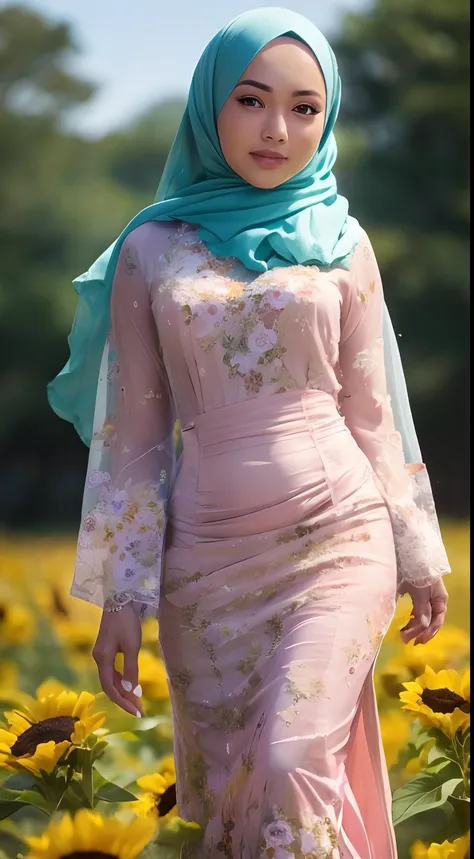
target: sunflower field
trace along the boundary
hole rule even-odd
[[[199,825],[179,819],[176,808],[171,716],[165,670],[159,654],[156,621],[150,618],[143,623],[143,645],[138,666],[146,715],[140,719],[128,715],[109,702],[100,690],[92,651],[101,612],[96,607],[71,598],[68,593],[74,563],[75,539],[60,537],[4,537],[0,539],[0,858],[49,859],[137,859],[179,859],[187,843],[200,840]],[[469,854],[469,742],[470,732],[468,527],[458,524],[445,524],[443,532],[454,573],[444,579],[450,595],[446,625],[427,645],[403,644],[398,631],[408,620],[412,604],[406,595],[400,601],[377,662],[376,685],[383,738],[393,791],[393,813],[400,859],[465,859]]]

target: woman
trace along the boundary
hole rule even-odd
[[[140,644],[140,615],[158,612],[161,646],[169,678],[173,714],[179,814],[203,826],[199,857],[358,859],[395,859],[396,848],[390,812],[391,799],[374,696],[373,667],[399,594],[410,593],[415,607],[403,641],[428,642],[444,622],[447,594],[441,577],[450,570],[438,529],[427,474],[418,454],[393,332],[384,312],[382,285],[370,242],[337,193],[332,171],[336,150],[333,132],[340,101],[340,83],[334,54],[319,30],[298,14],[268,7],[243,14],[218,33],[204,51],[195,71],[184,117],[168,159],[155,204],[136,215],[118,239],[77,283],[80,301],[70,341],[71,360],[48,389],[52,407],[73,424],[91,448],[73,594],[105,608],[94,653],[104,691],[122,708],[140,716],[137,656]],[[176,458],[173,431],[176,418],[180,420],[183,452]],[[114,657],[124,652],[124,676],[113,670]]]

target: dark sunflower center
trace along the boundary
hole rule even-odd
[[[156,799],[156,808],[157,808],[159,817],[162,817],[169,813],[174,807],[177,801],[176,796],[176,785],[174,784],[166,789],[163,794]]]
[[[67,854],[61,857],[61,859],[117,859],[117,854],[112,854],[94,850],[92,851],[75,851],[72,853]]]
[[[64,602],[62,595],[57,587],[53,586],[51,590],[52,590],[52,598],[54,611],[58,614],[67,617],[68,615],[68,610]]]
[[[433,712],[447,714],[454,712],[457,707],[464,713],[470,713],[470,703],[461,696],[447,688],[441,688],[439,689],[424,689],[421,698],[424,704],[430,708]]]
[[[16,757],[20,757],[27,754],[34,754],[38,745],[44,743],[51,741],[58,743],[71,739],[75,724],[78,720],[78,717],[66,716],[59,716],[43,720],[33,725],[21,734],[11,749],[11,753]]]
[[[4,606],[2,605],[0,605],[0,622],[4,620],[6,615],[6,610]]]
[[[71,652],[79,656],[86,655],[90,656],[92,647],[90,642],[85,642],[81,641],[79,642],[75,642],[70,644]]]

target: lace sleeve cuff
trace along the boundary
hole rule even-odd
[[[411,480],[412,497],[396,502],[392,499],[387,499],[387,504],[391,518],[394,536],[399,581],[405,581],[417,587],[431,586],[441,577],[450,573],[451,569],[440,531],[427,469],[423,464],[407,465]]]
[[[163,548],[166,525],[165,501],[159,498],[163,488],[161,484],[147,481],[133,484],[129,479],[122,488],[113,488],[109,474],[96,472],[95,479],[100,482],[100,493],[98,503],[83,517],[79,534],[77,560],[71,594],[103,607],[106,601],[121,604],[131,601],[140,605],[140,614],[148,613],[147,607],[157,610],[159,601]]]

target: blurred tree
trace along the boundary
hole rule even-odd
[[[146,195],[147,203],[153,200],[168,154],[184,110],[185,104],[184,100],[170,99],[162,102],[148,110],[119,133],[107,137],[104,141],[104,151],[106,155],[104,166],[111,178],[124,187],[138,193]]]
[[[94,143],[62,132],[64,114],[92,96],[96,88],[66,72],[67,61],[76,49],[69,26],[53,23],[23,6],[12,5],[0,11],[0,251],[2,259],[0,274],[0,341],[3,350],[0,371],[1,418],[0,423],[0,521],[9,525],[40,526],[49,520],[69,522],[77,518],[87,452],[70,425],[58,420],[46,402],[46,384],[68,359],[67,337],[77,300],[70,281],[113,240],[138,209],[150,203],[167,153],[175,119],[167,123],[166,110],[158,111],[163,128],[154,165],[153,154],[154,141],[148,133],[144,117],[132,128]],[[146,151],[147,161],[139,170],[140,154]]]
[[[0,251],[2,262],[0,273],[0,339],[3,355],[0,371],[0,394],[2,417],[0,428],[0,464],[2,475],[0,502],[5,509],[4,520],[13,522],[19,514],[33,520],[41,506],[48,465],[55,455],[52,450],[61,434],[44,419],[46,407],[44,385],[52,356],[59,357],[59,332],[53,321],[56,314],[52,284],[67,275],[72,242],[72,230],[62,212],[61,190],[77,154],[78,142],[65,140],[60,133],[59,124],[64,111],[86,100],[95,91],[92,86],[69,75],[63,68],[74,47],[71,33],[66,26],[50,23],[35,12],[13,5],[0,10]]]
[[[57,116],[63,109],[67,109],[89,99],[95,87],[68,74],[63,67],[69,56],[75,49],[71,31],[67,25],[50,23],[42,16],[21,6],[11,5],[0,11],[0,109],[24,114]]]
[[[77,526],[87,452],[71,426],[56,417],[46,402],[46,385],[68,359],[67,340],[77,298],[70,282],[110,244],[136,212],[151,202],[185,103],[175,100],[152,106],[148,112],[95,142],[65,132],[62,120],[67,112],[93,95],[94,87],[67,72],[67,62],[76,48],[69,26],[53,23],[18,3],[0,10],[0,337],[2,360],[0,367],[0,521],[10,526]],[[466,0],[380,0],[365,14],[347,17],[337,49],[344,83],[343,124],[339,133],[341,190],[349,196],[352,210],[372,235],[385,279],[387,296],[397,330],[404,334],[401,343],[417,423],[441,510],[453,514],[467,512],[467,271],[468,23]]]
[[[367,13],[347,15],[340,37],[334,43],[343,82],[340,188],[350,199],[352,211],[371,235],[380,261],[388,302],[404,359],[417,427],[440,507],[451,515],[466,514],[468,507],[468,424],[469,211],[468,171],[469,143],[469,0],[379,0]],[[357,143],[351,152],[351,138]]]

